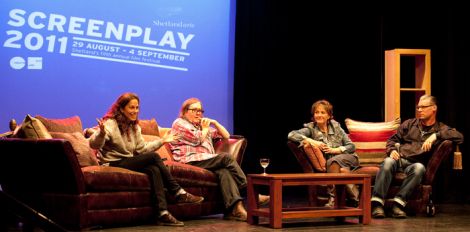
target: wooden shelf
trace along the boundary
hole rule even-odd
[[[400,88],[400,91],[426,91],[426,89],[420,88]]]
[[[398,117],[401,117],[401,96],[402,92],[416,92],[415,100],[418,101],[420,96],[426,94],[431,94],[431,53],[430,49],[394,49],[385,51],[385,121],[390,121]],[[412,56],[414,59],[414,75],[415,79],[414,84],[414,88],[401,88],[401,58],[405,56]]]

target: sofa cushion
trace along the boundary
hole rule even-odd
[[[326,172],[326,160],[323,155],[322,151],[317,147],[314,147],[310,145],[312,144],[307,144],[303,146],[304,151],[307,156],[308,160],[309,160],[316,171],[322,172]]]
[[[356,147],[356,152],[360,159],[361,164],[380,164],[383,160],[385,156],[386,146],[386,142],[391,136],[395,134],[400,124],[400,118],[391,121],[385,122],[367,122],[357,121],[347,118],[345,120],[346,126],[349,132],[349,136],[352,141]]]
[[[23,121],[21,125],[16,128],[13,134],[13,137],[20,138],[46,139],[51,139],[52,137],[45,126],[41,121],[34,117],[28,114]]]
[[[62,132],[69,133],[78,132],[82,133],[82,124],[80,119],[79,116],[74,116],[67,118],[60,119],[56,119],[46,118],[40,115],[36,115],[35,117],[41,121],[46,127],[50,132]]]
[[[150,190],[150,184],[148,176],[144,173],[137,172],[122,168],[117,167],[101,166],[90,166],[86,167],[82,167],[82,171],[84,175],[86,188],[89,192],[100,191],[146,191]]]
[[[165,144],[159,148],[156,152],[157,153],[158,153],[161,158],[165,160],[165,159],[169,161],[173,161],[173,159],[171,151],[168,144]],[[144,134],[142,135],[145,141],[150,141],[160,139],[160,137],[152,135],[144,135]]]
[[[159,132],[159,128],[155,118],[153,118],[149,120],[139,119],[139,126],[141,127],[141,131],[143,135],[149,135],[160,136]]]
[[[363,174],[368,174],[372,176],[372,180],[374,180],[380,168],[380,166],[376,165],[363,165],[353,171],[354,173]]]
[[[67,140],[71,143],[72,147],[76,154],[78,160],[81,167],[84,167],[94,165],[99,165],[97,157],[95,156],[95,152],[90,148],[88,140],[86,140],[83,134],[79,132],[70,133],[56,132],[50,132],[53,138],[58,138]]]

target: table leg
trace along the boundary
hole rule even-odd
[[[282,180],[271,180],[270,183],[270,227],[275,228],[282,228]]]
[[[248,203],[247,204],[248,208],[247,213],[247,222],[250,224],[258,224],[259,222],[259,216],[253,216],[253,210],[256,209],[257,209],[257,199],[256,199],[258,195],[256,190],[254,187],[253,182],[251,177],[248,177],[247,196],[248,200],[247,198]]]
[[[363,212],[363,216],[359,217],[359,222],[365,225],[369,224],[371,220],[371,178],[366,176],[363,180],[362,192],[361,196],[362,194],[360,205],[362,205]]]

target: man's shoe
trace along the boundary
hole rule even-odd
[[[158,225],[171,226],[184,226],[184,223],[178,220],[169,213],[167,214],[163,214],[165,215],[160,216],[157,222]]]
[[[247,215],[245,214],[239,213],[237,214],[231,213],[227,214],[225,214],[224,217],[225,220],[232,220],[246,222],[247,220]]]
[[[385,212],[382,206],[376,206],[372,208],[372,217],[375,218],[384,218],[385,216]]]
[[[401,209],[401,207],[395,204],[392,209],[392,217],[402,219],[407,217],[406,213]]]
[[[269,204],[270,200],[270,196],[264,195],[259,194],[258,197],[258,206],[263,206]]]
[[[224,215],[224,219],[227,220],[243,221],[243,222],[247,221],[247,215],[245,211],[245,213],[241,211],[232,211],[231,213],[225,214]]]
[[[231,212],[231,213],[224,214],[224,219],[227,220],[246,221],[247,219],[247,213],[243,205],[243,203],[244,202],[240,201],[236,203],[236,204],[233,208]]]
[[[203,197],[199,196],[192,195],[192,194],[187,192],[183,194],[179,194],[176,198],[176,203],[201,203],[204,199]]]

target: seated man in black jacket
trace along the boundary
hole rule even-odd
[[[406,218],[406,214],[403,210],[409,197],[420,183],[426,170],[423,162],[431,153],[430,151],[443,140],[450,140],[458,144],[463,143],[463,135],[455,129],[448,126],[436,120],[437,107],[435,97],[428,95],[422,95],[416,108],[416,118],[406,120],[399,127],[396,134],[389,138],[387,142],[387,151],[388,157],[385,158],[377,175],[371,201],[372,201],[372,217],[377,218],[381,218],[385,217],[384,207],[384,200],[391,182],[396,171],[400,169],[404,171],[407,175],[394,199],[394,205],[392,209],[392,216],[396,218]]]

